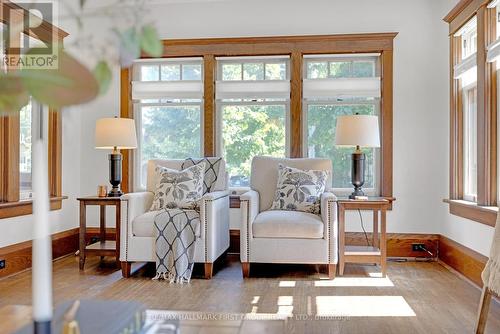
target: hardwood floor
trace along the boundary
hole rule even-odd
[[[345,277],[337,277],[332,281],[327,279],[326,269],[315,266],[269,265],[252,265],[250,278],[242,280],[241,267],[237,258],[230,257],[223,263],[216,263],[213,279],[209,280],[202,279],[203,265],[195,268],[195,278],[188,284],[180,286],[151,280],[153,267],[149,266],[142,267],[130,279],[122,279],[120,270],[114,268],[112,260],[99,264],[98,258],[88,258],[84,273],[79,272],[77,258],[67,257],[54,262],[54,298],[56,304],[73,299],[102,299],[135,300],[150,308],[176,310],[212,312],[292,314],[287,324],[287,333],[472,333],[480,296],[479,290],[435,262],[427,263],[388,263],[388,278],[370,277],[369,273],[379,273],[378,269],[372,266],[346,265]],[[0,322],[0,333],[8,333],[26,321],[25,313],[30,309],[19,305],[29,305],[31,298],[31,271],[26,271],[0,280],[0,319],[10,319]],[[500,306],[492,302],[486,333],[500,333]],[[6,312],[13,312],[13,317],[5,316]]]

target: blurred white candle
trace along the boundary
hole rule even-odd
[[[40,129],[45,129],[45,126],[39,126],[44,123],[45,113],[41,118],[42,108],[34,103],[32,125],[32,159],[33,163],[32,172],[32,182],[34,198],[33,205],[34,223],[34,231],[32,253],[32,282],[33,318],[35,322],[40,322],[51,321],[53,312],[52,305],[52,255],[49,219],[48,163],[47,159],[46,132],[40,137]]]

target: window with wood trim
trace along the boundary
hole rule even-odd
[[[217,57],[217,79],[215,88],[217,117],[216,130],[217,154],[225,159],[229,177],[229,187],[248,187],[252,157],[259,155],[282,157],[289,156],[289,99],[290,95],[289,66],[289,56],[271,56],[267,57]]]
[[[232,144],[231,131],[243,131],[239,118],[260,115],[278,130],[271,133],[277,134],[276,147],[269,148],[272,152],[262,151],[255,154],[273,154],[297,158],[307,156],[304,130],[307,119],[303,96],[303,79],[314,79],[314,75],[323,75],[322,68],[326,68],[326,76],[331,79],[344,76],[350,78],[364,79],[373,76],[380,77],[379,83],[380,97],[375,101],[361,101],[361,105],[369,104],[370,113],[379,114],[381,127],[381,147],[377,153],[379,169],[375,172],[379,185],[377,195],[392,197],[392,120],[393,40],[397,33],[340,35],[233,38],[164,40],[164,58],[203,57],[203,122],[200,126],[203,130],[204,156],[227,155],[228,166],[234,165],[234,176],[231,186],[247,185],[248,164],[252,155],[245,156],[243,164],[231,158],[226,146]],[[351,59],[339,61],[328,61],[324,64],[311,64],[310,75],[304,71],[307,55],[331,55],[335,54],[376,54],[376,62],[369,59],[361,61]],[[132,69],[123,69],[121,73],[121,117],[134,118],[131,80]],[[123,169],[124,181],[121,186],[127,191],[134,191],[129,185],[134,184],[134,172],[129,153],[124,152]],[[335,113],[338,107],[329,101],[324,107]],[[254,142],[256,133],[252,132],[246,137]],[[322,147],[334,146],[333,142],[321,143]],[[318,111],[311,106],[311,113]]]
[[[500,41],[497,35],[498,15],[497,2],[463,0],[443,19],[450,24],[450,182],[450,197],[447,201],[450,206],[450,213],[490,225],[494,224],[491,220],[490,208],[496,209],[498,193],[497,165],[497,69],[496,60],[500,50]]]
[[[167,157],[173,159],[182,159],[189,156],[200,156],[203,151],[202,141],[203,109],[203,81],[202,58],[170,58],[172,59],[146,60],[139,60],[134,63],[133,68],[132,94],[134,114],[136,122],[138,137],[138,147],[134,152],[135,171],[134,180],[134,190],[146,190],[147,164],[150,159],[159,159]]]
[[[41,108],[32,98],[29,103],[16,114],[4,114],[0,109],[0,219],[5,218],[31,214],[32,210],[31,191],[31,121],[33,112],[40,112]],[[60,112],[43,106],[45,118],[45,123],[48,129],[48,169],[49,189],[51,200],[50,206],[52,210],[60,209],[62,205],[62,124]],[[29,31],[25,31],[23,37],[38,43],[52,42],[53,36],[57,36],[61,45],[63,40],[68,34],[46,22],[38,29],[39,37],[33,35]],[[2,10],[7,11],[11,9],[23,11],[26,10],[11,2],[1,2]],[[5,48],[1,50],[1,59],[11,54],[9,49],[4,44]],[[0,17],[1,25],[5,24],[4,18]],[[4,67],[1,71],[7,71]]]
[[[338,54],[336,55],[305,55],[304,61],[303,105],[304,109],[304,140],[305,156],[316,158],[331,158],[333,167],[333,186],[337,194],[348,194],[352,192],[351,175],[351,158],[352,148],[335,146],[335,131],[337,116],[351,114],[380,115],[380,54]],[[378,184],[380,177],[380,153],[378,149],[370,148],[364,150],[366,157],[365,182],[364,189],[367,194],[378,195],[380,190]]]

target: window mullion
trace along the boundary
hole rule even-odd
[[[215,112],[215,79],[216,63],[214,55],[205,55],[203,58],[203,65],[204,103],[204,116],[203,118],[204,122],[203,126],[204,140],[204,156],[215,156],[216,152],[215,133],[216,129],[216,125],[215,121],[216,117]]]

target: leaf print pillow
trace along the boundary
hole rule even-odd
[[[328,176],[328,171],[314,170],[303,170],[278,164],[278,179],[276,192],[271,210],[285,210],[300,211],[317,214],[320,214],[320,198],[325,189]]]
[[[203,194],[203,182],[205,170],[205,163],[203,162],[180,171],[159,166],[155,169],[157,180],[154,196],[153,203],[150,209],[152,211],[164,209],[171,209],[175,208],[186,209],[194,209],[198,207],[198,202],[201,198]]]

